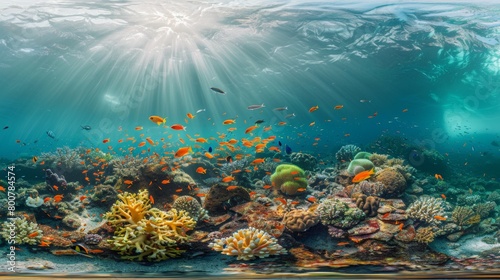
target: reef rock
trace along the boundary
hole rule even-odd
[[[385,186],[384,197],[391,198],[397,197],[401,195],[404,191],[406,186],[406,180],[404,176],[394,168],[387,168],[377,173],[376,180],[384,184]]]
[[[235,189],[227,190],[227,186],[224,184],[214,184],[210,189],[205,198],[203,208],[210,212],[212,214],[217,215],[224,214],[230,207],[250,201],[250,196],[248,192],[245,188],[238,186]],[[229,205],[224,204],[228,203]]]

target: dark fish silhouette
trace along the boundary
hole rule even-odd
[[[55,139],[55,133],[54,135],[53,131],[49,130],[50,131],[46,131],[46,133],[50,138]]]
[[[3,128],[4,130],[9,128],[9,126],[6,126]]]
[[[82,129],[87,130],[91,130],[91,126],[87,125],[83,126],[82,127],[81,125]]]
[[[224,91],[216,87],[212,87],[209,89],[213,90],[213,91],[223,95],[227,94],[224,92]]]
[[[292,149],[286,144],[285,145],[285,150],[286,154],[291,154],[292,153]]]
[[[213,150],[212,147],[209,147],[208,151],[210,154]]]
[[[259,120],[255,121],[255,124],[260,124],[264,122],[264,120]]]

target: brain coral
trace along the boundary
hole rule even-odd
[[[338,199],[332,198],[334,199],[327,199],[320,203],[317,209],[318,214],[319,213],[321,222],[325,225],[332,225],[336,227],[345,229],[353,227],[366,217],[365,216],[364,212],[355,206],[351,207],[346,203]]]
[[[208,219],[209,217],[207,211],[201,207],[201,205],[194,197],[185,195],[187,196],[181,196],[176,199],[175,200],[172,206],[174,208],[178,210],[182,210],[186,211],[188,215],[196,221],[201,220]]]
[[[286,254],[286,250],[282,246],[278,244],[276,238],[261,230],[251,227],[247,229],[242,229],[234,233],[233,235],[226,238],[219,239],[215,239],[214,242],[209,244],[209,247],[216,251],[221,251],[224,255],[237,256],[237,260],[249,260],[257,258],[255,257],[263,258],[272,255]]]
[[[277,167],[275,173],[272,174],[271,179],[272,184],[275,188],[288,195],[296,195],[299,188],[307,188],[307,180],[305,174],[303,170],[297,166],[290,164],[282,164]]]
[[[284,216],[283,222],[288,229],[295,232],[303,232],[307,230],[311,227],[315,225],[319,222],[319,216],[316,214],[314,212],[302,209],[295,209],[286,213]]]
[[[393,168],[386,168],[381,171],[377,173],[376,180],[384,184],[385,185],[384,196],[387,198],[400,196],[404,191],[407,183],[405,177],[399,172]]]

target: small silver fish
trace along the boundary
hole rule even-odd
[[[363,103],[371,103],[371,100],[369,100],[361,99],[360,102]]]
[[[206,111],[206,109],[200,109],[195,112],[198,113]]]
[[[265,107],[264,104],[260,104],[262,105],[251,105],[246,108],[249,110],[254,110],[259,109]]]
[[[279,107],[272,110],[276,111],[283,111],[288,110],[288,107]]]
[[[291,114],[289,114],[285,116],[285,119],[289,119],[294,118],[297,116],[293,113]]]

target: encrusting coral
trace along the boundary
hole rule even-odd
[[[214,242],[209,244],[209,247],[216,251],[221,251],[224,255],[237,256],[237,260],[249,260],[257,258],[255,257],[264,258],[273,255],[286,254],[286,250],[282,246],[278,244],[276,238],[265,232],[252,227],[245,229],[241,229],[234,233],[233,235],[226,238],[219,239],[215,239]]]
[[[17,245],[24,244],[34,245],[38,244],[43,236],[43,232],[39,229],[37,224],[32,222],[27,221],[25,217],[21,218],[17,217],[12,220],[4,222],[1,227],[0,234],[5,240],[7,240],[13,237],[13,239]]]
[[[414,240],[414,241],[427,244],[433,242],[435,237],[434,231],[436,231],[431,227],[422,227],[417,230],[416,233]]]
[[[282,164],[276,167],[276,171],[271,176],[272,185],[273,185],[275,189],[279,189],[280,191],[288,195],[293,195],[297,194],[299,188],[307,188],[307,179],[303,170],[297,166],[290,164]]]
[[[379,208],[380,198],[375,196],[366,196],[365,194],[359,193],[354,193],[351,197],[352,199],[356,204],[359,209],[363,210],[363,211],[367,216],[372,217],[376,216],[378,208]]]
[[[424,221],[431,224],[435,224],[441,222],[434,217],[443,215],[444,210],[442,204],[443,200],[440,198],[424,197],[420,197],[419,199],[411,204],[406,211],[409,217],[419,220]]]
[[[316,214],[314,212],[302,209],[295,209],[289,212],[284,215],[283,222],[288,229],[294,232],[303,232],[315,225],[319,222],[319,216]]]
[[[346,203],[338,199],[326,199],[321,202],[318,207],[317,211],[320,216],[321,223],[327,225],[332,225],[335,227],[343,228],[344,229],[353,227],[366,217],[365,216],[364,212],[355,206],[351,207]]]
[[[143,190],[136,194],[125,193],[118,195],[119,200],[112,206],[111,211],[106,213],[104,216],[115,229],[114,237],[107,242],[111,244],[111,249],[117,251],[125,259],[142,261],[145,257],[147,261],[159,261],[178,256],[184,251],[176,248],[176,245],[188,241],[186,232],[193,229],[197,223],[184,211],[173,209],[167,212],[151,207],[149,199],[149,194],[147,190]]]

